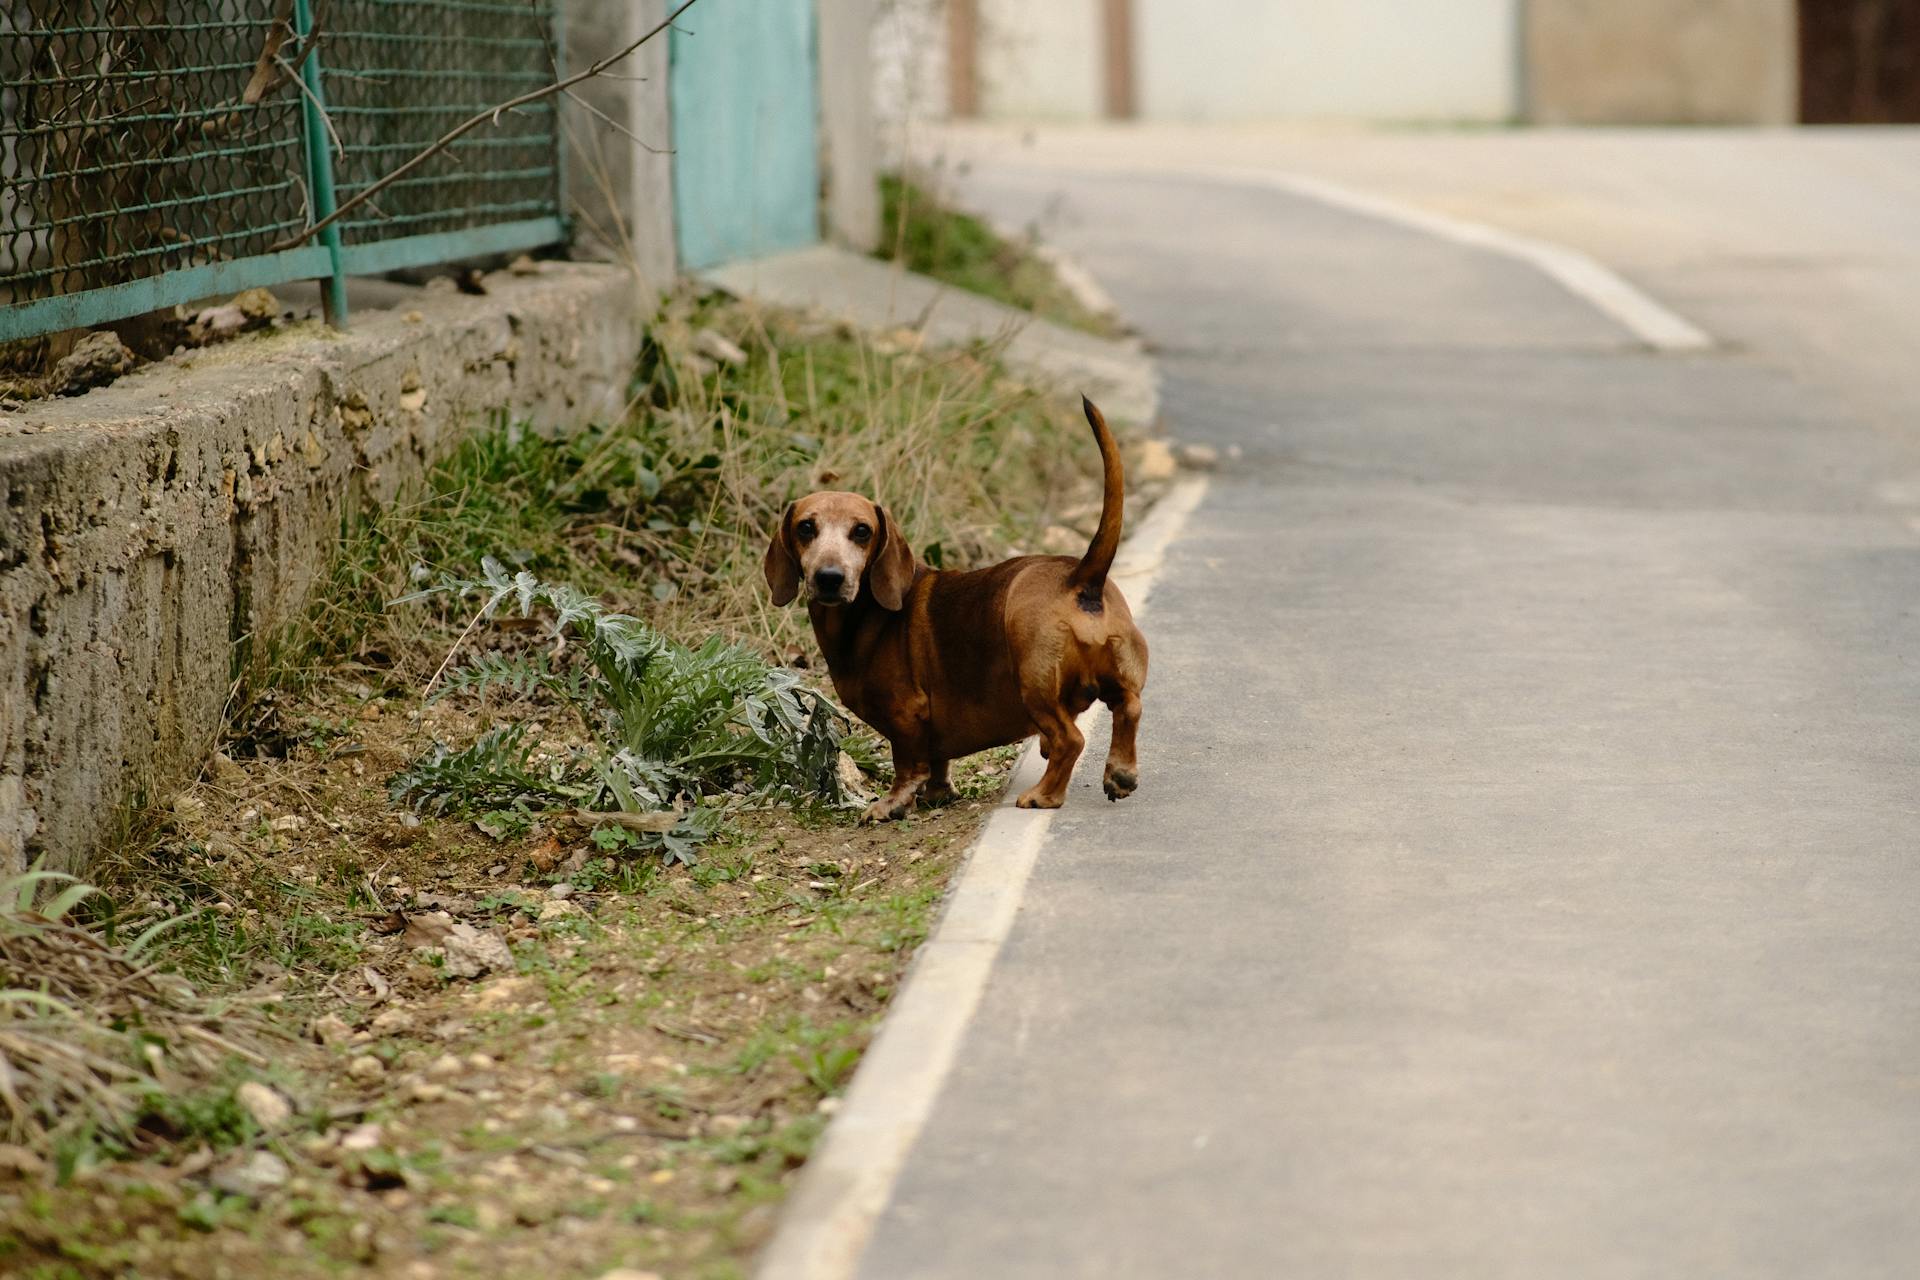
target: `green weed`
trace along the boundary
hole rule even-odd
[[[837,765],[845,720],[828,700],[805,686],[793,671],[771,666],[753,652],[712,639],[695,650],[673,642],[630,615],[617,613],[571,587],[546,584],[524,569],[511,575],[499,561],[486,556],[480,581],[449,578],[400,602],[419,601],[440,594],[482,598],[474,622],[488,619],[512,603],[525,618],[537,608],[551,611],[550,634],[578,655],[567,671],[521,656],[487,655],[460,668],[454,685],[472,696],[503,686],[525,693],[538,689],[569,706],[599,732],[596,741],[557,757],[529,740],[524,723],[494,727],[457,750],[440,743],[392,780],[393,796],[440,813],[482,813],[525,830],[537,809],[581,809],[634,815],[660,813],[685,805],[678,819],[638,834],[668,862],[693,862],[693,849],[716,830],[718,816],[701,802],[731,793],[844,801]]]
[[[1032,251],[1031,244],[1005,239],[982,219],[949,206],[931,187],[900,174],[881,176],[883,244],[878,256],[901,262],[908,269],[1055,322],[1102,336],[1114,336],[1119,329],[1111,318],[1088,309],[1059,279],[1052,267]]]

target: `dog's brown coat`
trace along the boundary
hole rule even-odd
[[[1073,720],[1097,699],[1109,705],[1114,720],[1103,789],[1114,801],[1132,793],[1137,783],[1136,741],[1148,651],[1120,590],[1105,580],[1121,536],[1124,480],[1119,451],[1097,407],[1082,403],[1103,458],[1105,490],[1099,526],[1084,557],[1027,556],[970,572],[939,572],[919,562],[886,509],[854,493],[818,492],[790,504],[769,542],[763,567],[776,604],[792,602],[804,582],[810,589],[809,616],[836,690],[848,708],[888,739],[894,754],[893,790],[869,809],[870,818],[900,818],[921,797],[934,804],[952,795],[947,773],[950,759],[1038,734],[1048,764],[1042,779],[1018,798],[1020,807],[1059,807],[1085,741]]]

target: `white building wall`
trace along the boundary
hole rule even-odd
[[[988,117],[1027,120],[1082,120],[1099,118],[1104,112],[1104,83],[1100,0],[978,0],[978,66],[981,115]]]
[[[1519,110],[1517,0],[1135,0],[1139,96],[1143,118],[1176,121],[1312,119],[1496,121],[1514,118]]]
[[[1251,121],[1255,119],[1364,119],[1368,121],[1502,121],[1519,114],[1519,5],[1516,0],[1134,0],[1141,116],[1164,121]]]
[[[1134,0],[1136,97],[1142,119],[1223,122],[1298,119],[1455,122],[1501,122],[1521,115],[1521,0]],[[978,0],[978,65],[980,113],[991,118],[1044,121],[1101,119],[1105,111],[1101,0]],[[944,0],[882,0],[874,38],[877,107],[887,151],[896,152],[903,123],[945,117],[947,57]]]

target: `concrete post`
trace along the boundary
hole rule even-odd
[[[878,6],[876,0],[821,0],[816,11],[823,170],[826,192],[825,227],[829,237],[865,253],[879,243],[880,215],[876,168],[878,147],[874,116],[872,58],[873,28]]]
[[[668,87],[668,35],[662,32],[606,75],[584,82],[564,104],[562,118],[568,146],[567,195],[575,221],[576,248],[580,255],[629,264],[646,291],[655,296],[671,284],[677,268],[673,216],[672,143]],[[666,0],[568,0],[565,21],[568,67],[578,69],[629,44],[666,17]]]

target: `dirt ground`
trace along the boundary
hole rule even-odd
[[[564,819],[497,840],[473,822],[420,816],[388,799],[384,782],[431,737],[462,729],[465,712],[335,682],[281,709],[301,735],[284,759],[218,759],[204,782],[177,801],[158,842],[117,876],[127,918],[199,909],[182,952],[205,983],[267,993],[283,1033],[261,1072],[292,1113],[264,1130],[219,1101],[148,1126],[145,1149],[63,1152],[65,1186],[51,1186],[15,1147],[16,1180],[0,1172],[0,1272],[29,1277],[467,1276],[521,1273],[594,1277],[618,1265],[680,1278],[742,1276],[937,907],[947,879],[1000,790],[1011,751],[979,757],[959,775],[960,801],[894,825],[858,827],[854,810],[741,812],[691,869],[631,855]],[[478,935],[468,947],[446,931],[463,924]]]

